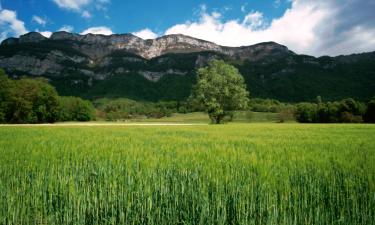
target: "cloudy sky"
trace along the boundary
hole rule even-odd
[[[268,41],[274,41],[287,46],[297,53],[317,56],[328,55],[335,55],[375,51],[375,0],[220,0],[185,0],[181,1],[171,0],[160,0],[156,1],[144,0],[129,1],[125,0],[0,0],[0,40],[10,37],[16,37],[30,31],[38,31],[48,37],[52,32],[61,30],[83,34],[94,33],[108,35],[114,33],[133,33],[144,39],[155,38],[162,35],[180,33],[207,40],[223,45],[232,46],[243,46]]]

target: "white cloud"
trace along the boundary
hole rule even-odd
[[[33,15],[32,20],[32,21],[37,23],[38,24],[42,26],[45,26],[47,22],[47,21],[36,15]]]
[[[52,32],[50,31],[43,31],[35,30],[44,36],[45,37],[49,38],[52,34]]]
[[[351,52],[359,52],[364,50],[368,51],[375,50],[375,25],[373,24],[373,30],[359,27],[351,24],[350,18],[358,18],[357,14],[359,9],[353,11],[351,16],[344,12],[348,11],[355,1],[346,1],[347,4],[341,4],[335,1],[315,0],[317,1],[301,0],[291,0],[291,7],[279,18],[273,19],[270,23],[266,23],[261,12],[253,12],[246,15],[243,19],[229,20],[224,21],[217,13],[208,13],[205,7],[202,7],[200,16],[198,20],[193,22],[188,21],[182,24],[175,25],[166,30],[165,34],[183,34],[210,41],[223,45],[232,46],[239,46],[255,44],[261,42],[274,41],[287,46],[292,50],[298,53],[310,54],[318,56],[326,54],[335,55]],[[374,16],[371,18],[366,18],[361,21],[374,21]],[[369,9],[368,15],[374,15]],[[375,3],[372,7],[374,10]],[[364,0],[358,0],[364,2]]]
[[[275,8],[276,8],[280,7],[281,3],[281,0],[275,0],[273,4]]]
[[[247,3],[241,6],[241,12],[245,13],[247,10],[246,11]]]
[[[107,11],[107,5],[111,3],[111,1],[109,0],[96,0],[95,7],[98,10]]]
[[[83,18],[88,19],[92,17],[92,13],[91,12],[95,10],[95,9],[99,11],[107,11],[107,5],[110,4],[111,0],[52,0],[62,9],[73,11],[80,14]]]
[[[246,26],[252,30],[256,30],[256,29],[260,28],[265,25],[264,18],[263,19],[263,14],[260,12],[257,11],[246,15],[242,23],[245,27]]]
[[[92,17],[91,13],[89,11],[85,10],[84,10],[81,15],[82,17],[88,19]]]
[[[109,28],[104,26],[101,26],[97,27],[92,27],[85,30],[80,33],[81,35],[90,34],[88,33],[94,34],[98,34],[109,35],[113,34],[112,30]]]
[[[0,34],[0,40],[2,40],[6,38],[9,34],[15,36],[19,36],[28,32],[26,28],[25,27],[24,22],[18,19],[17,20],[17,15],[15,11],[3,9],[4,10],[0,10],[0,25],[1,29]]]
[[[66,25],[62,26],[59,30],[60,31],[72,32],[74,29],[72,26],[68,25]]]
[[[158,37],[158,35],[149,29],[148,28],[135,32],[131,33],[143,39],[154,39]]]
[[[337,38],[341,40],[335,44],[329,45],[325,44],[319,45],[319,49],[325,48],[325,52],[329,55],[336,55],[341,54],[346,55],[354,53],[359,53],[364,52],[375,51],[375,28],[370,29],[359,26],[357,26],[340,34]]]
[[[82,8],[92,2],[90,1],[92,0],[52,0],[61,8],[71,10],[80,11]]]

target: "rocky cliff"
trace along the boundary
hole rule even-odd
[[[27,34],[20,36],[20,38],[10,38],[3,41],[1,45],[13,45],[23,43],[37,43],[48,40],[53,41],[65,41],[73,48],[83,53],[92,59],[99,59],[115,51],[126,51],[140,56],[146,59],[151,59],[169,53],[188,53],[206,51],[211,51],[242,59],[256,60],[276,52],[281,53],[292,53],[286,47],[273,42],[258,44],[253,46],[239,47],[226,47],[218,45],[214,43],[202,40],[179,34],[175,35],[168,35],[154,39],[144,40],[134,35],[130,34],[97,35],[93,34],[81,35],[63,31],[53,33],[49,39],[36,32],[31,32]],[[258,54],[260,52],[263,54]]]
[[[10,38],[3,41],[0,47],[0,68],[4,68],[11,73],[24,73],[32,75],[59,75],[69,73],[81,73],[94,79],[104,79],[111,75],[131,71],[124,65],[141,63],[145,64],[149,61],[158,57],[159,64],[165,63],[169,59],[162,57],[169,54],[180,54],[210,52],[214,53],[209,58],[198,55],[195,63],[196,67],[202,66],[211,58],[218,54],[242,61],[244,60],[257,61],[270,56],[274,57],[283,55],[294,54],[284,46],[271,42],[238,48],[221,46],[214,43],[198,39],[183,35],[169,35],[154,39],[144,40],[131,34],[97,35],[92,34],[82,35],[62,31],[53,33],[49,39],[36,32],[31,32],[16,38]],[[166,71],[146,71],[139,69],[138,73],[151,81],[158,81],[163,75],[170,74],[172,70],[177,72],[174,74],[187,74],[189,71],[180,71],[175,68],[166,68]]]

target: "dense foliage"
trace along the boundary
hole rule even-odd
[[[1,110],[0,116],[2,122],[17,123],[39,123],[54,122],[58,120],[58,95],[55,89],[48,84],[46,80],[40,78],[36,79],[29,79],[25,78],[18,80],[12,80],[8,79],[4,72],[0,70],[1,94],[1,100],[0,98]]]
[[[274,99],[265,99],[255,98],[251,98],[249,102],[250,107],[252,111],[257,112],[274,112],[272,113],[280,112],[284,110],[288,110],[289,109],[293,110],[294,108],[294,104],[284,103]]]
[[[290,124],[286,126],[277,124],[236,124],[223,126],[219,129],[215,126],[191,126],[115,127],[111,126],[89,127],[0,127],[0,224],[112,225],[119,224],[175,225],[179,224],[266,225],[316,225],[373,225],[375,220],[375,126],[359,125],[348,125]]]
[[[82,98],[74,97],[60,97],[59,100],[59,121],[90,121],[95,119],[95,109],[90,101],[81,99]]]
[[[295,103],[304,101],[311,102],[319,95],[328,101],[338,101],[342,99],[351,97],[363,101],[367,101],[374,95],[375,85],[375,65],[374,60],[375,56],[375,52],[363,54],[333,57],[322,57],[316,58],[304,55],[293,55],[282,58],[274,58],[270,57],[262,61],[246,61],[243,63],[233,63],[244,77],[248,89],[251,90],[252,96],[260,98],[270,98],[285,102],[293,102]]]
[[[111,99],[103,98],[103,99],[94,100],[94,104],[98,111],[99,116],[109,121],[124,120],[140,118],[154,118],[169,117],[173,113],[184,113],[189,112],[191,108],[187,102],[174,102],[176,101],[163,102],[161,101],[156,103],[152,102],[141,102],[123,98],[115,99]]]
[[[375,123],[375,98],[372,99],[372,100],[368,102],[366,111],[364,115],[364,121],[368,123]]]
[[[0,70],[0,123],[52,123],[58,121],[65,121],[69,120],[86,121],[94,119],[93,107],[91,103],[77,98],[60,98],[54,87],[48,84],[48,81],[42,78],[30,79],[32,78],[22,78],[18,80],[12,80],[7,77],[3,70]]]
[[[295,114],[297,121],[305,123],[358,123],[363,122],[363,117],[366,112],[366,105],[351,98],[345,99],[339,102],[322,102],[320,97],[317,98],[317,103],[300,103],[296,105]]]
[[[229,115],[236,110],[247,109],[249,100],[248,98],[249,94],[245,86],[243,78],[236,68],[228,64],[221,60],[214,60],[209,63],[207,67],[201,68],[198,71],[197,84],[194,86],[192,98],[197,100],[197,102],[204,106],[209,115],[209,116],[213,123],[220,124],[224,117]]]

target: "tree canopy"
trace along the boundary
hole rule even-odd
[[[46,79],[40,78],[22,78],[17,80],[9,79],[3,70],[0,69],[0,123],[52,123],[58,121],[65,121],[69,120],[82,121],[94,120],[95,116],[95,112],[91,102],[74,97],[60,97],[54,87],[50,85]]]
[[[206,109],[212,122],[217,124],[221,123],[225,116],[230,115],[231,111],[245,109],[248,107],[249,97],[248,99],[249,93],[246,89],[244,79],[237,69],[221,60],[212,60],[207,67],[201,68],[197,71],[197,81],[193,91],[192,98],[194,99]]]
[[[19,80],[11,80],[5,75],[4,71],[0,71],[0,103],[1,107],[0,114],[0,122],[19,123],[38,123],[53,122],[57,121],[57,112],[59,104],[58,103],[58,95],[54,87],[50,86],[45,79],[35,79],[23,78]]]

